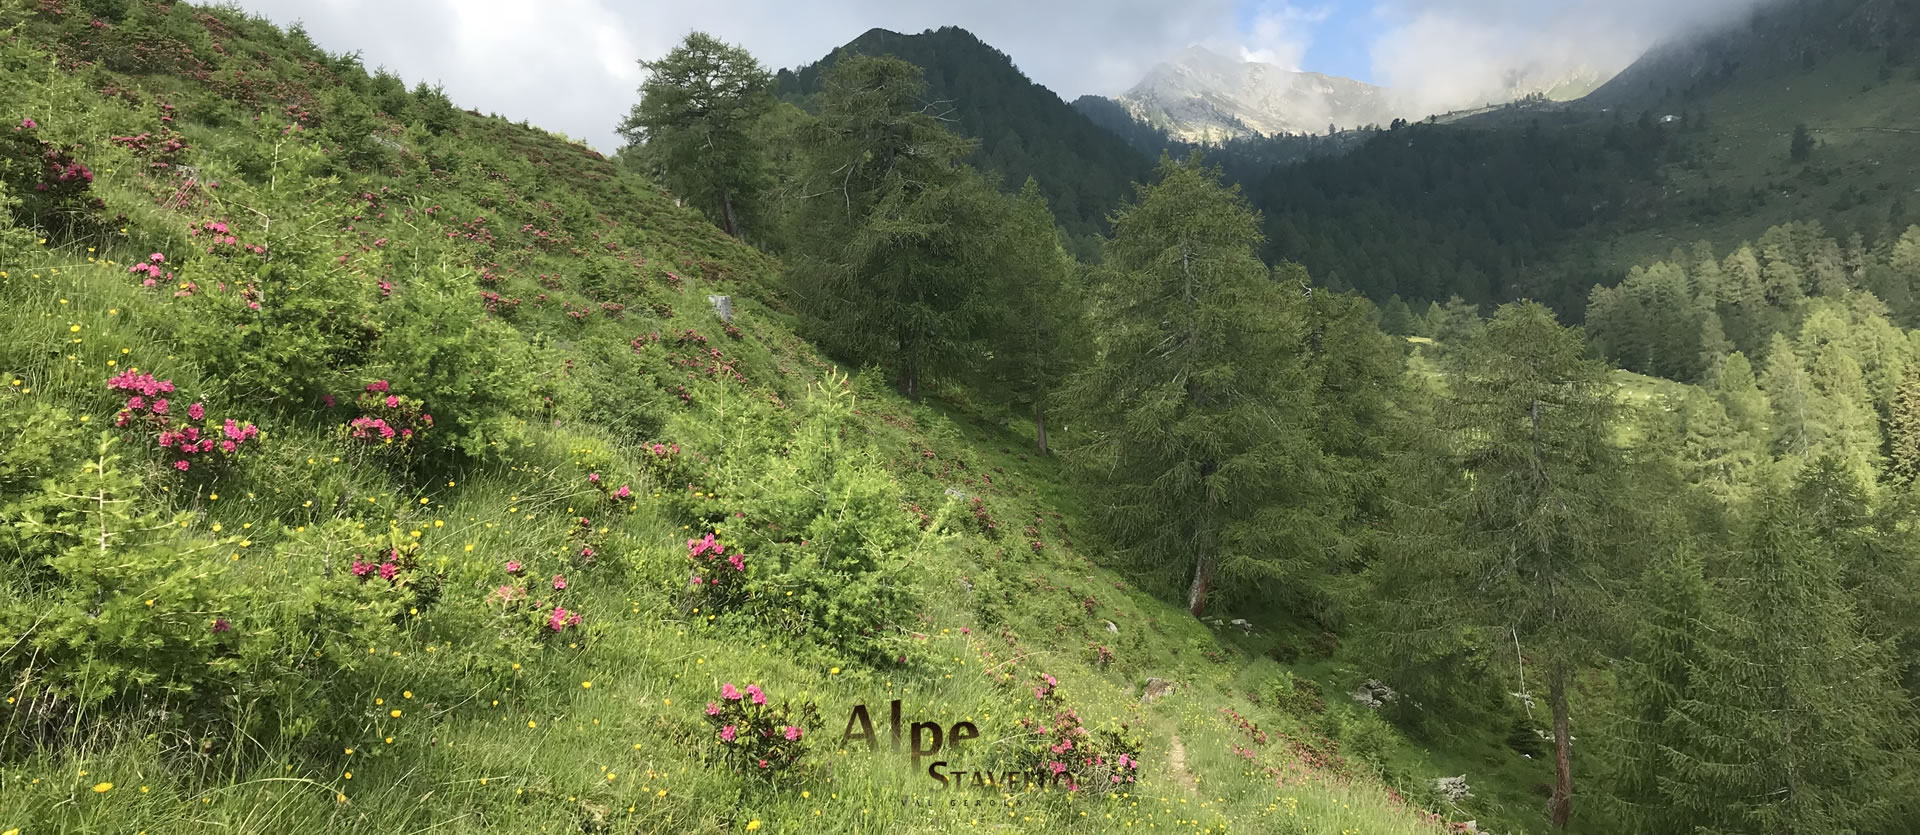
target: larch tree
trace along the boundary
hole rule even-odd
[[[1071,459],[1096,487],[1100,512],[1116,547],[1143,565],[1162,569],[1185,581],[1187,606],[1197,617],[1216,594],[1297,580],[1333,530],[1318,504],[1328,496],[1310,426],[1309,382],[1305,372],[1305,289],[1276,283],[1255,253],[1261,240],[1256,216],[1236,190],[1220,185],[1218,172],[1189,161],[1162,160],[1156,183],[1139,187],[1138,198],[1117,210],[1096,282],[1096,359],[1073,380],[1067,399],[1078,416]]]
[[[1661,557],[1640,581],[1641,613],[1626,656],[1617,666],[1620,697],[1602,746],[1608,790],[1605,796],[1620,830],[1651,835],[1695,835],[1698,818],[1674,807],[1668,796],[1674,775],[1670,751],[1689,748],[1685,735],[1690,729],[1675,712],[1681,701],[1693,695],[1692,668],[1708,625],[1709,592],[1700,555],[1683,546]]]
[[[650,73],[640,88],[641,98],[617,128],[642,160],[656,170],[667,187],[715,219],[729,235],[739,237],[759,192],[769,178],[762,150],[752,139],[759,120],[772,110],[771,76],[746,49],[728,44],[697,30],[659,60],[639,62]]]
[[[803,331],[842,358],[886,367],[902,393],[917,400],[930,380],[963,373],[977,354],[982,322],[989,321],[983,298],[1003,260],[993,244],[1007,217],[1007,201],[962,161],[974,145],[949,130],[922,99],[926,87],[920,69],[898,58],[843,55],[822,80],[818,120],[807,127],[809,167],[795,214],[796,227],[809,231],[790,259],[790,282],[805,318]]]
[[[1064,386],[1065,378],[1085,360],[1086,346],[1084,293],[1076,285],[1079,267],[1065,249],[1051,211],[1037,181],[1030,177],[1013,200],[1003,231],[994,246],[1003,263],[995,272],[991,377],[988,386],[1005,389],[1017,406],[1031,412],[1035,425],[1035,444],[1039,454],[1050,454],[1047,420],[1056,392]]]
[[[1454,439],[1455,464],[1471,481],[1457,505],[1461,539],[1447,569],[1435,581],[1464,583],[1464,614],[1486,624],[1506,624],[1533,655],[1546,680],[1553,730],[1556,776],[1548,813],[1554,827],[1566,828],[1573,804],[1572,722],[1569,691],[1575,670],[1594,658],[1610,617],[1618,613],[1616,596],[1637,548],[1621,547],[1619,537],[1635,526],[1625,523],[1628,463],[1613,441],[1618,405],[1606,365],[1586,359],[1586,346],[1579,330],[1560,327],[1549,310],[1533,302],[1504,305],[1457,359],[1449,379],[1450,397],[1439,415]]]
[[[1671,707],[1672,734],[1662,788],[1673,814],[1697,821],[1700,833],[1810,833],[1883,831],[1911,784],[1914,763],[1911,734],[1901,702],[1881,695],[1900,692],[1887,645],[1864,632],[1857,610],[1842,590],[1836,558],[1801,512],[1799,503],[1779,494],[1761,499],[1752,529],[1737,549],[1720,585],[1716,615],[1702,631],[1687,673],[1687,691]]]

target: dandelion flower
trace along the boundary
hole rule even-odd
[[[92,790],[96,793],[104,793],[111,790],[114,786],[114,784],[110,782],[100,782],[93,786]]]

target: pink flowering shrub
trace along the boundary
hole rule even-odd
[[[691,565],[690,582],[691,589],[686,606],[711,612],[720,611],[737,602],[743,597],[749,579],[745,555],[737,550],[729,555],[711,532],[700,539],[687,541],[687,559]]]
[[[388,381],[378,380],[367,385],[354,401],[358,414],[347,422],[341,431],[351,442],[402,457],[409,453],[434,424],[434,417],[424,411],[425,405],[422,401],[395,393]]]
[[[1058,681],[1052,675],[1041,673],[1033,680],[1032,714],[1016,720],[1026,735],[1016,752],[1017,765],[1028,772],[1045,774],[1050,787],[1097,795],[1130,790],[1137,777],[1142,741],[1125,722],[1111,728],[1089,729],[1061,692]]]
[[[524,625],[515,629],[538,640],[558,639],[581,627],[584,617],[580,610],[568,608],[570,583],[564,574],[555,574],[550,579],[535,573],[526,565],[516,560],[510,560],[504,564],[504,578],[486,597],[486,604],[499,607],[502,617]]]
[[[22,218],[27,224],[66,233],[78,231],[105,204],[91,194],[94,172],[75,156],[79,146],[59,147],[41,140],[38,122],[29,117],[8,130],[0,130],[0,181],[22,200]]]
[[[127,395],[124,407],[115,417],[115,427],[151,432],[153,440],[164,453],[163,461],[169,469],[185,473],[204,474],[223,471],[236,459],[241,448],[259,440],[260,432],[253,424],[227,419],[216,424],[208,420],[204,404],[196,401],[181,407],[172,382],[129,370],[111,378],[107,384],[110,391]]]
[[[785,699],[775,705],[760,687],[750,684],[741,690],[729,682],[722,685],[719,698],[706,704],[703,713],[723,759],[734,769],[770,780],[803,764],[811,744],[809,735],[819,722],[817,707],[811,700],[797,703]]]

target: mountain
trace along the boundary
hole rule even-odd
[[[1169,61],[1155,65],[1141,82],[1116,100],[1139,120],[1181,138],[1204,143],[1255,134],[1323,133],[1331,124],[1342,128],[1386,123],[1402,114],[1396,110],[1386,89],[1346,78],[1289,70],[1276,65],[1245,61],[1194,45]]]
[[[1875,53],[1889,72],[1875,74],[1893,76],[1920,51],[1920,4],[1910,0],[1801,0],[1765,5],[1731,24],[1678,38],[1658,46],[1576,104],[1590,108],[1634,108],[1701,100],[1737,83],[1787,85],[1794,76],[1815,72],[1827,61]]]
[[[1001,175],[1004,188],[1017,189],[1029,177],[1035,178],[1060,224],[1074,237],[1084,240],[1104,229],[1105,215],[1131,192],[1131,182],[1144,180],[1150,172],[1150,159],[1129,146],[1121,137],[1099,126],[1047,88],[1028,79],[1007,56],[962,28],[948,27],[912,35],[874,28],[840,48],[850,53],[897,56],[924,69],[930,102],[939,102],[957,132],[981,141],[971,161],[978,167]],[[818,62],[776,74],[776,88],[780,97],[804,106],[836,58],[830,55]]]
[[[1455,293],[1478,304],[1532,297],[1577,319],[1593,284],[1612,281],[1632,267],[1701,241],[1723,250],[1791,221],[1818,221],[1830,235],[1889,244],[1915,216],[1920,198],[1920,5],[1909,0],[1802,0],[1780,3],[1657,47],[1586,97],[1568,102],[1522,101],[1383,132],[1348,152],[1272,169],[1242,184],[1268,224],[1269,258],[1301,261],[1320,280],[1361,290],[1382,302],[1394,294],[1432,301]],[[1800,154],[1793,151],[1797,129],[1807,136]]]

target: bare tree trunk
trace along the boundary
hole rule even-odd
[[[723,191],[722,200],[724,231],[730,236],[737,238],[739,237],[734,211],[731,202],[731,196],[730,191]]]
[[[1036,423],[1037,437],[1037,450],[1040,455],[1050,455],[1045,418],[1045,412],[1041,403],[1037,400],[1034,406],[1034,415]]]
[[[1189,611],[1197,618],[1203,614],[1214,571],[1214,560],[1211,552],[1204,550],[1197,557],[1192,583],[1189,592]]]
[[[1563,667],[1555,666],[1550,674],[1550,690],[1549,697],[1554,736],[1556,779],[1549,805],[1550,821],[1555,828],[1565,830],[1569,824],[1573,791],[1571,768],[1571,750],[1570,714],[1566,691],[1568,674]]]

